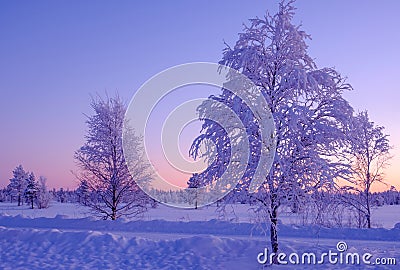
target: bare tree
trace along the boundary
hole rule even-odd
[[[367,110],[360,113],[354,118],[353,129],[350,140],[352,146],[350,156],[352,163],[353,178],[349,180],[352,184],[344,187],[345,190],[357,193],[358,196],[349,195],[344,197],[347,203],[351,205],[358,210],[361,215],[359,219],[365,219],[366,227],[371,228],[371,188],[374,184],[379,182],[384,183],[384,176],[383,172],[391,157],[389,153],[390,147],[388,137],[384,132],[384,127],[375,125],[369,118]]]
[[[140,138],[134,135],[133,129],[126,128],[129,123],[125,123],[124,136],[131,142],[128,147],[132,147],[132,151],[136,156],[129,159],[135,164],[130,164],[132,176],[129,172],[123,153],[122,142],[123,129],[126,106],[118,96],[104,99],[99,97],[93,99],[91,105],[95,113],[87,118],[88,131],[85,144],[80,149],[76,151],[74,157],[81,171],[77,176],[81,183],[85,182],[88,188],[89,192],[93,194],[85,203],[94,210],[96,214],[101,216],[105,219],[110,219],[115,220],[122,216],[135,216],[141,214],[146,210],[147,196],[137,185],[136,181],[148,182],[151,176],[148,170],[148,166],[142,159],[143,151],[140,147],[139,142]]]

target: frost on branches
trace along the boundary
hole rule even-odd
[[[27,183],[26,184],[28,177],[28,173],[23,169],[22,165],[17,166],[13,171],[13,177],[14,178],[10,179],[10,183],[8,186],[9,189],[12,197],[17,197],[18,205],[19,206],[24,203],[23,202],[23,198]]]
[[[149,200],[146,194],[138,187],[137,182],[141,181],[145,183],[149,181],[151,176],[148,172],[148,166],[142,159],[143,152],[139,145],[139,138],[135,136],[133,130],[128,128],[124,129],[125,135],[130,141],[131,153],[135,153],[135,156],[129,158],[130,165],[133,175],[129,173],[123,153],[122,144],[122,132],[126,107],[119,97],[104,99],[99,98],[94,99],[91,105],[94,111],[93,115],[88,117],[87,123],[88,127],[88,131],[85,144],[76,152],[74,157],[82,172],[77,176],[81,183],[80,185],[84,198],[82,202],[93,210],[95,214],[99,215],[105,219],[110,219],[114,220],[122,216],[136,216],[141,214],[146,210],[146,206]]]
[[[16,197],[18,202],[18,207],[24,202],[23,198],[25,198],[26,202],[29,203],[32,209],[34,208],[35,203],[39,209],[46,208],[49,206],[50,201],[51,197],[47,189],[46,182],[46,178],[42,176],[39,177],[39,181],[37,182],[33,172],[30,173],[25,171],[21,164],[13,170],[13,177],[10,182],[7,188],[11,197],[11,202],[14,197]]]
[[[46,177],[42,176],[39,177],[38,186],[38,191],[36,196],[36,200],[35,202],[38,208],[40,209],[44,208],[48,208],[50,203],[51,197],[50,193],[48,192],[46,183],[47,181]]]
[[[390,147],[388,137],[384,132],[384,127],[375,125],[369,118],[367,111],[357,113],[353,120],[352,132],[350,134],[349,139],[351,143],[350,159],[352,162],[352,177],[348,179],[351,184],[343,187],[342,189],[347,192],[343,196],[346,203],[350,205],[358,211],[359,215],[359,227],[364,227],[371,228],[371,209],[372,205],[371,186],[379,182],[383,182],[383,171],[391,157],[389,153]]]
[[[34,207],[34,203],[37,197],[37,195],[39,191],[39,187],[35,177],[33,173],[30,173],[27,179],[27,183],[24,195],[27,201],[31,206],[31,209],[35,208]]]
[[[331,68],[319,69],[308,54],[306,41],[310,37],[297,26],[292,23],[294,12],[293,1],[288,3],[280,2],[278,13],[272,16],[268,12],[262,20],[258,18],[250,20],[250,26],[245,26],[244,32],[239,34],[239,39],[233,48],[227,45],[220,64],[228,66],[239,71],[248,77],[258,86],[270,109],[275,121],[277,141],[275,157],[270,172],[265,174],[265,181],[261,188],[251,195],[267,213],[273,252],[278,252],[277,222],[279,206],[288,202],[301,201],[314,191],[332,185],[335,178],[344,177],[350,172],[342,156],[346,145],[345,136],[353,110],[341,94],[351,89],[338,72]],[[219,177],[223,173],[231,155],[230,143],[224,130],[215,122],[205,119],[208,102],[204,102],[198,109],[201,121],[203,119],[202,134],[192,143],[191,154],[195,158],[201,154],[200,145],[207,140],[213,141],[217,149],[215,158],[199,178],[207,182]],[[226,104],[238,115],[246,129],[250,151],[247,169],[241,182],[233,192],[241,193],[247,191],[249,183],[258,164],[261,144],[259,128],[253,114],[242,100],[224,88],[219,96],[210,96],[209,98]]]

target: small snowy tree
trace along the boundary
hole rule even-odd
[[[276,129],[276,151],[273,164],[269,173],[265,172],[265,182],[258,192],[252,195],[268,215],[266,222],[270,224],[270,237],[273,253],[278,254],[278,207],[287,202],[301,201],[314,191],[333,184],[336,178],[347,176],[348,167],[342,158],[345,146],[345,134],[348,122],[353,112],[352,108],[342,96],[343,92],[351,89],[338,72],[330,68],[318,69],[307,51],[306,39],[310,37],[297,26],[293,25],[292,20],[294,13],[293,1],[281,1],[277,15],[272,16],[267,13],[264,19],[252,19],[249,27],[245,26],[244,32],[239,34],[239,39],[233,48],[227,46],[220,64],[228,66],[239,71],[253,81],[259,88],[274,118]],[[256,118],[243,101],[228,90],[222,88],[222,95],[209,97],[224,103],[236,113],[243,123],[248,137],[250,152],[247,170],[237,189],[247,190],[258,164],[262,147],[261,134]],[[210,180],[218,178],[225,170],[230,158],[231,143],[222,127],[213,121],[208,120],[209,108],[205,101],[199,108],[200,120],[204,120],[201,134],[194,142],[190,152],[196,159],[202,141],[209,140],[216,144],[217,152],[212,164],[202,173],[201,179]]]
[[[384,127],[375,125],[369,118],[367,110],[355,116],[353,123],[353,129],[350,136],[351,146],[350,158],[353,162],[352,171],[352,178],[348,179],[352,184],[343,188],[349,191],[356,192],[359,196],[344,196],[345,200],[360,212],[365,219],[365,226],[371,229],[371,188],[374,184],[379,182],[384,183],[384,178],[383,171],[388,164],[388,162],[391,157],[389,153],[390,147],[388,137],[384,132]]]
[[[36,199],[35,201],[36,205],[39,209],[48,208],[49,206],[50,201],[51,197],[49,192],[48,192],[46,183],[47,181],[46,177],[42,176],[39,177],[38,189]]]
[[[26,189],[25,190],[24,195],[27,201],[31,206],[32,210],[34,207],[34,203],[37,197],[38,191],[39,191],[39,187],[35,177],[33,173],[30,173],[28,178],[27,181]]]
[[[8,193],[7,188],[4,188],[0,190],[0,202],[5,202],[7,201],[7,197]]]
[[[87,204],[90,198],[90,194],[88,182],[86,180],[82,180],[82,182],[81,180],[78,189],[77,187],[76,193],[78,198],[78,202],[84,205],[88,205]]]
[[[133,178],[129,172],[123,152],[122,141],[124,118],[126,107],[120,98],[117,96],[114,98],[103,99],[99,98],[93,100],[91,105],[94,111],[93,115],[88,117],[87,123],[88,127],[88,132],[85,143],[80,149],[75,152],[75,159],[81,170],[81,174],[77,176],[81,182],[86,181],[89,191],[94,194],[95,198],[85,202],[96,214],[101,216],[105,219],[109,218],[114,220],[122,216],[135,216],[143,213],[146,209],[146,205],[149,201],[147,196],[139,187],[135,181],[140,181],[145,184],[150,180],[149,165],[142,160],[143,151],[140,147],[139,138],[135,136],[133,130],[128,128],[129,123],[125,123],[124,137],[131,142],[126,146],[132,148],[130,153],[134,153],[135,157],[129,157],[130,167]]]
[[[67,198],[65,190],[62,188],[60,188],[60,190],[55,192],[56,197],[58,202],[65,203],[66,201],[66,196]]]
[[[195,207],[196,210],[198,206],[198,198],[199,194],[198,189],[201,185],[201,180],[199,179],[199,175],[196,173],[194,173],[190,179],[189,179],[187,184],[189,189],[188,192],[190,195],[189,202],[187,203],[191,204],[194,203]]]
[[[26,187],[28,176],[28,174],[23,168],[21,164],[14,169],[13,173],[13,177],[14,178],[10,179],[10,183],[8,186],[12,197],[17,197],[18,205],[19,207],[23,202],[22,198],[23,198]]]

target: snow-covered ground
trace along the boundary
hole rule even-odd
[[[254,217],[247,205],[235,205],[232,209],[227,208],[227,215],[224,220],[218,220],[220,214],[214,206],[196,210],[184,210],[161,206],[150,210],[141,221],[128,220],[110,221],[98,220],[88,217],[87,209],[79,205],[54,203],[47,209],[30,209],[26,206],[17,206],[7,203],[0,203],[0,269],[260,269],[267,268],[286,269],[287,265],[268,267],[257,263],[257,257],[269,244],[267,239],[257,227],[250,223]],[[400,226],[392,227],[400,221],[400,208],[396,206],[385,206],[374,210],[375,219],[380,221],[384,228],[364,229],[331,229],[312,226],[296,226],[296,218],[291,214],[282,213],[282,223],[279,230],[281,252],[289,254],[293,252],[312,252],[319,254],[330,251],[337,252],[336,245],[339,241],[345,241],[348,247],[347,252],[371,253],[373,258],[395,258],[397,265],[377,268],[381,269],[398,269],[400,262]],[[365,269],[365,265],[336,265],[324,263],[321,268],[335,269],[339,268],[350,269]],[[312,269],[317,266],[291,265],[290,269]],[[376,264],[368,269],[376,269]]]
[[[249,205],[243,204],[232,205],[225,208],[224,217],[216,206],[210,206],[199,209],[182,209],[169,207],[159,204],[155,209],[151,208],[143,215],[142,220],[157,220],[157,219],[169,221],[207,221],[213,219],[222,219],[239,223],[243,222],[248,223],[252,223],[255,219],[254,211],[250,209]],[[14,216],[20,215],[24,217],[36,218],[39,217],[54,217],[61,215],[70,218],[82,218],[90,216],[89,210],[85,207],[78,204],[51,202],[50,208],[44,209],[30,209],[28,205],[18,206],[14,203],[0,203],[0,214]],[[385,206],[372,208],[372,223],[374,227],[392,229],[395,224],[400,222],[400,205],[383,205]],[[283,224],[291,225],[292,224],[297,225],[302,224],[298,215],[288,212],[284,212],[279,214],[279,218]]]

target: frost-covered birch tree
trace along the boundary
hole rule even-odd
[[[129,173],[125,158],[123,154],[122,141],[124,118],[126,106],[120,98],[117,96],[112,98],[103,99],[99,97],[93,100],[91,104],[94,114],[88,117],[87,121],[88,131],[85,144],[75,152],[75,159],[78,165],[81,169],[81,173],[78,176],[82,184],[86,185],[90,193],[94,195],[85,203],[94,210],[95,213],[105,219],[110,219],[115,220],[122,216],[136,216],[144,212],[148,201],[148,196],[138,187],[137,182],[141,181],[145,183],[149,181],[151,176],[148,170],[148,166],[142,159],[143,151],[139,145],[139,138],[135,135],[133,130],[128,128],[129,123],[125,123],[126,127],[124,130],[126,138],[132,142],[129,145],[132,149],[131,153],[135,153],[135,157],[130,157],[131,166],[134,176]]]
[[[368,112],[364,111],[358,114],[354,117],[352,129],[350,135],[351,147],[350,156],[352,163],[352,176],[349,180],[352,185],[344,186],[344,190],[357,193],[344,196],[345,201],[356,209],[364,218],[365,222],[360,222],[361,227],[365,226],[371,229],[371,187],[378,182],[384,183],[383,172],[391,157],[389,153],[390,148],[388,136],[384,132],[384,127],[377,125],[369,119]]]
[[[295,9],[292,1],[279,3],[279,10],[274,16],[267,13],[265,17],[250,20],[250,25],[245,27],[234,47],[227,45],[220,63],[237,70],[252,80],[259,88],[269,107],[275,121],[277,146],[273,164],[271,170],[265,173],[265,181],[258,191],[252,195],[269,216],[266,221],[270,226],[270,239],[273,253],[278,252],[278,209],[283,203],[304,198],[315,190],[320,189],[327,185],[333,185],[334,178],[345,177],[350,170],[341,158],[345,145],[345,133],[353,111],[347,101],[342,97],[342,93],[352,88],[338,72],[331,68],[318,68],[312,58],[308,55],[306,40],[310,38],[299,26],[294,25],[292,21]],[[217,178],[223,173],[231,155],[230,142],[221,126],[207,118],[207,104],[203,103],[198,109],[200,120],[204,120],[201,135],[192,143],[191,155],[196,158],[200,154],[200,145],[207,140],[211,140],[217,149],[215,157],[199,178],[209,181]],[[246,190],[257,166],[261,151],[260,130],[253,114],[242,100],[223,88],[221,95],[208,97],[226,104],[238,115],[246,129],[249,142],[250,154],[247,169],[237,189]]]

